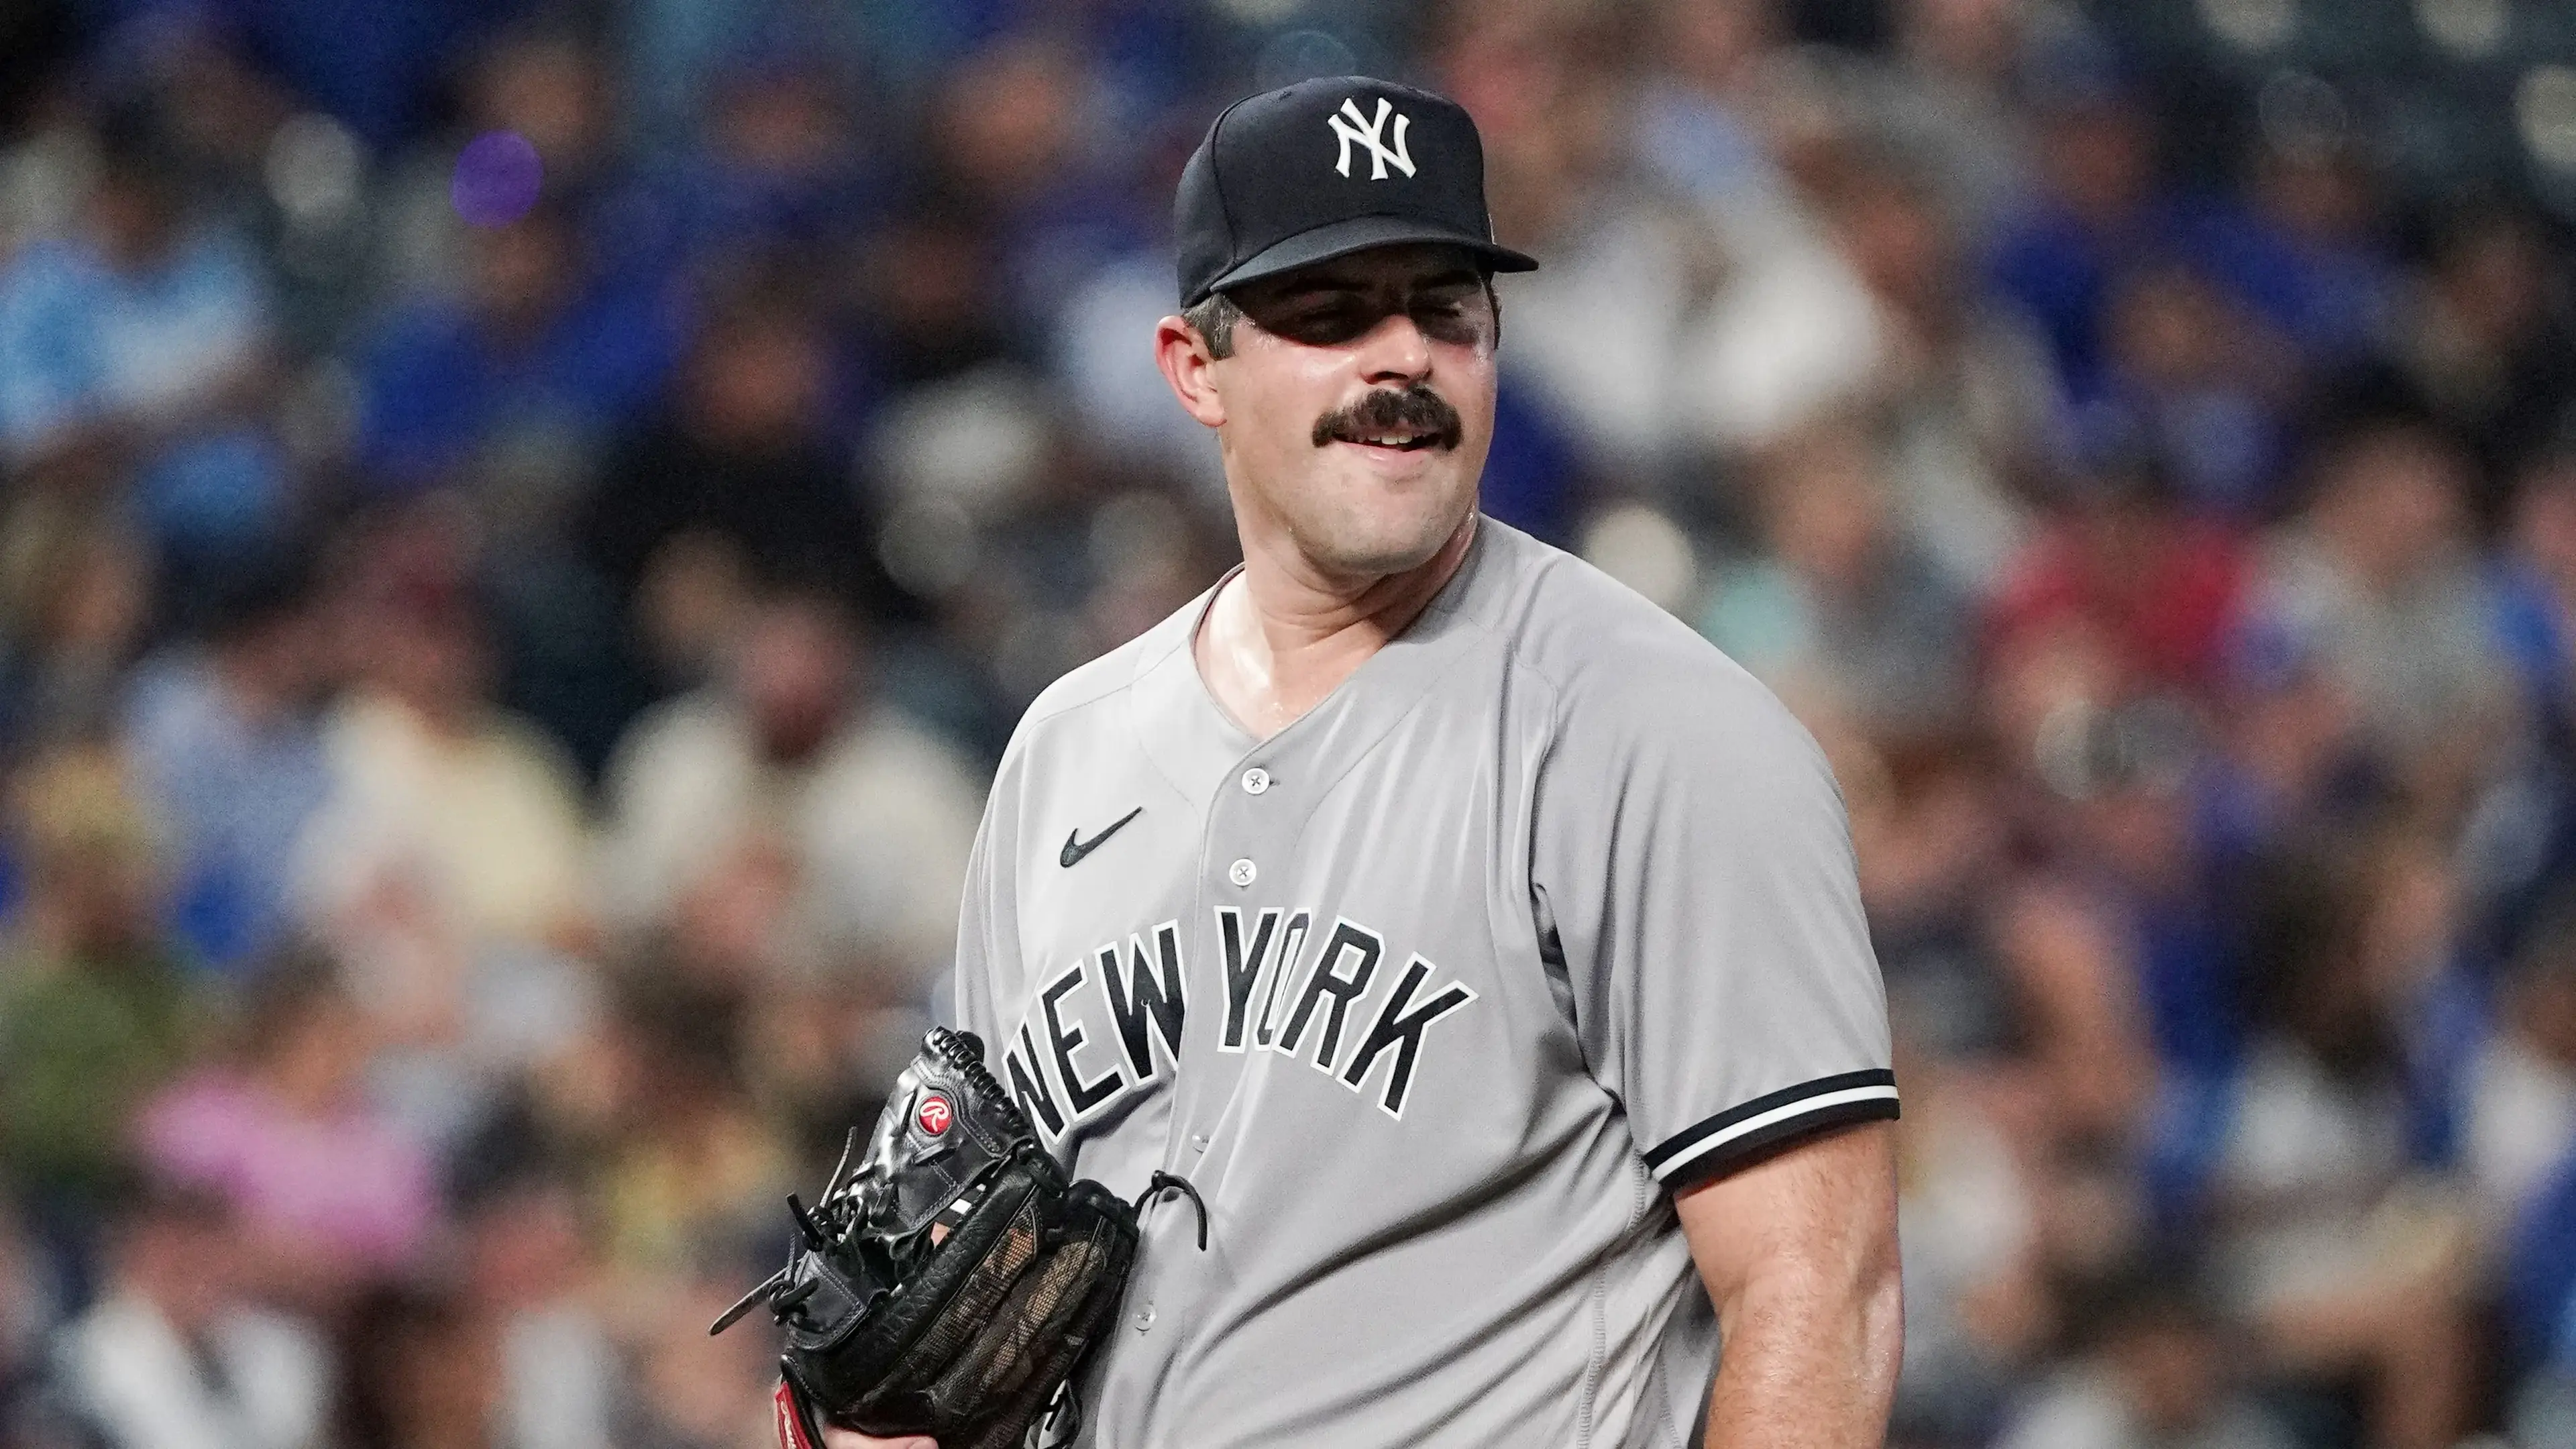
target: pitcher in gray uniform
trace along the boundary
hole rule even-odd
[[[1179,186],[1181,310],[1154,341],[1178,401],[1219,440],[1246,563],[1171,618],[1045,691],[1009,743],[973,855],[960,932],[955,1013],[1071,1170],[1132,1193],[1160,1170],[1196,1188],[1153,1200],[1119,1326],[1086,1373],[1080,1442],[1115,1449],[1876,1445],[1883,1436],[1899,1341],[1888,1024],[1837,788],[1815,744],[1765,688],[1671,617],[1586,564],[1475,512],[1492,420],[1500,320],[1491,274],[1536,265],[1491,241],[1473,122],[1443,98],[1368,78],[1309,81],[1239,103],[1217,120]]]

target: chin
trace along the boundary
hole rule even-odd
[[[1317,528],[1301,531],[1301,549],[1314,562],[1341,574],[1382,576],[1402,573],[1423,565],[1436,556],[1457,528],[1458,515],[1397,521],[1392,519],[1347,519],[1325,522]]]

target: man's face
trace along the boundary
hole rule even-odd
[[[1233,294],[1246,318],[1234,328],[1232,355],[1206,365],[1205,385],[1214,409],[1193,404],[1194,413],[1217,427],[1246,538],[1283,531],[1302,557],[1324,572],[1349,577],[1384,576],[1417,567],[1435,555],[1471,511],[1492,435],[1498,322],[1482,275],[1466,251],[1432,244],[1375,249],[1251,285]]]

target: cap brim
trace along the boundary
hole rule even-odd
[[[1214,279],[1196,295],[1184,299],[1183,306],[1194,305],[1212,292],[1228,290],[1304,267],[1362,251],[1401,244],[1433,244],[1455,246],[1472,253],[1496,273],[1534,271],[1539,265],[1534,258],[1481,237],[1449,229],[1418,218],[1372,215],[1336,221],[1281,240]]]

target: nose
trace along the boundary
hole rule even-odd
[[[1432,368],[1432,350],[1426,337],[1409,314],[1399,311],[1382,319],[1360,342],[1358,359],[1363,380],[1371,384],[1407,385],[1426,379]]]

